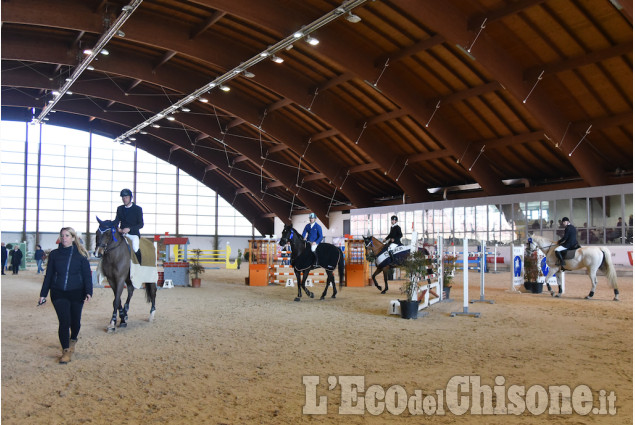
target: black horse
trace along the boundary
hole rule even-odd
[[[129,304],[135,290],[130,278],[130,263],[131,259],[130,248],[125,237],[118,232],[112,221],[108,220],[101,221],[98,217],[99,227],[96,234],[96,257],[101,258],[101,268],[109,283],[115,295],[112,317],[107,329],[108,332],[114,332],[117,320],[117,311],[119,311],[120,322],[119,327],[123,328],[127,326]],[[157,286],[155,281],[151,283],[145,283],[146,295],[146,300],[152,304],[150,312],[150,323],[154,320]],[[127,288],[127,299],[122,308],[121,300],[124,284]]]
[[[327,274],[327,279],[325,288],[320,299],[324,300],[330,284],[333,286],[333,293],[332,298],[336,298],[337,290],[334,279],[333,271],[337,267],[339,272],[340,288],[343,284],[344,280],[344,262],[342,250],[329,243],[319,243],[316,249],[318,260],[318,265],[316,268],[314,257],[310,247],[310,244],[303,240],[300,233],[289,225],[285,225],[279,244],[283,246],[290,244],[291,248],[291,264],[294,269],[298,284],[298,296],[293,300],[300,301],[303,289],[309,298],[314,298],[314,294],[307,289],[305,284],[309,274],[310,270],[321,267],[325,269]]]

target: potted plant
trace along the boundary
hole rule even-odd
[[[453,285],[454,271],[455,273],[457,256],[453,255],[445,255],[443,258],[443,282],[444,300],[449,300],[450,294],[450,290]]]
[[[240,267],[242,260],[242,253],[241,249],[238,249],[237,252],[236,265],[237,263],[237,269],[240,269]]]
[[[198,275],[205,273],[205,268],[201,265],[200,260],[200,256],[203,250],[199,249],[194,249],[190,252],[192,252],[194,256],[193,258],[189,260],[189,274],[192,275],[192,280],[191,287],[201,287],[201,280]]]
[[[422,279],[427,275],[427,271],[431,263],[424,251],[416,251],[410,254],[408,258],[403,263],[401,267],[405,272],[407,278],[400,288],[402,294],[406,296],[406,300],[400,300],[401,318],[416,319],[418,315],[419,300],[417,298],[418,292]]]
[[[537,282],[540,272],[538,264],[537,251],[531,251],[527,247],[524,254],[524,284],[525,288],[533,293],[538,293],[542,292],[542,284]]]

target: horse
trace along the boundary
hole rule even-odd
[[[118,232],[112,221],[108,220],[101,221],[98,217],[99,227],[96,234],[95,256],[101,259],[101,268],[109,283],[114,293],[113,310],[112,317],[107,329],[109,333],[114,332],[117,321],[117,311],[119,311],[120,322],[119,327],[123,328],[127,327],[129,304],[135,289],[130,278],[130,270],[131,252],[126,238]],[[151,305],[149,322],[154,321],[157,286],[155,281],[151,283],[145,283],[146,299]],[[122,308],[121,300],[124,284],[127,288],[127,299]]]
[[[382,262],[383,266],[380,266],[378,262],[377,257],[384,247],[384,244],[376,238],[372,236],[363,237],[365,247],[367,251],[370,250],[375,258],[376,271],[372,275],[373,282],[377,289],[381,291],[381,294],[385,294],[388,290],[388,277],[387,273],[389,269],[396,267],[402,264],[405,258],[396,257],[395,262],[390,258]],[[376,276],[381,273],[383,273],[383,275],[385,286],[383,290],[376,280]]]
[[[605,247],[588,246],[576,249],[573,258],[565,258],[564,268],[567,270],[574,270],[586,268],[588,274],[591,281],[592,287],[590,292],[585,298],[590,299],[594,296],[597,284],[597,278],[596,274],[598,269],[604,272],[608,280],[614,291],[614,301],[619,301],[619,292],[617,284],[617,275],[611,257],[611,252]],[[531,235],[529,239],[530,250],[534,251],[538,248],[544,253],[549,270],[546,281],[556,274],[559,290],[557,295],[548,284],[548,288],[552,296],[560,297],[562,293],[562,287],[559,274],[555,273],[562,268],[557,265],[557,258],[555,254],[555,248],[559,245],[545,237],[537,235]]]
[[[316,250],[318,258],[318,266],[315,265],[314,256],[310,248],[310,244],[302,239],[301,233],[289,225],[285,225],[279,243],[282,247],[290,243],[291,251],[291,265],[293,266],[298,284],[298,295],[293,301],[300,301],[302,296],[303,289],[308,297],[314,298],[314,294],[307,289],[305,285],[307,279],[310,271],[317,268],[324,268],[327,274],[327,279],[325,288],[319,300],[324,300],[330,284],[333,288],[333,293],[331,298],[336,298],[337,290],[334,279],[333,271],[337,266],[339,273],[340,287],[342,287],[344,280],[344,257],[341,249],[329,243],[322,243],[318,244]]]

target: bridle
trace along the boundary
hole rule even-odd
[[[110,231],[112,237],[111,242],[116,243],[120,241],[115,236],[117,232],[116,228],[112,227],[104,229],[98,227],[98,232],[101,236],[99,238],[99,242],[96,246],[96,249],[102,248],[103,250],[102,255],[106,254],[110,249],[114,248],[110,242],[106,243],[103,242],[104,238],[103,237],[104,234]]]
[[[547,251],[548,252],[550,248],[554,246],[558,246],[558,244],[554,243],[552,243],[549,245],[543,247],[543,246],[538,245],[538,243],[534,241],[532,237],[531,237],[527,239],[530,247],[529,251],[533,253],[537,251],[538,249]],[[533,244],[536,248],[532,249],[530,248]]]

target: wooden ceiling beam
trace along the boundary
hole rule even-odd
[[[190,38],[191,40],[199,36],[212,26],[227,14],[221,11],[215,11],[209,18],[190,34]]]
[[[468,21],[468,30],[477,33],[485,18],[487,18],[486,25],[490,24],[497,21],[505,18],[509,16],[517,14],[526,9],[543,3],[547,0],[521,0],[514,2],[509,2],[506,6],[484,14],[478,14],[469,18]]]

